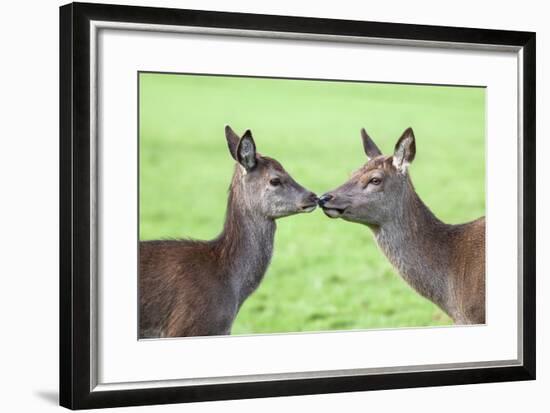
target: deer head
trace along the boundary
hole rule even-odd
[[[324,194],[319,200],[319,204],[327,216],[331,218],[341,218],[348,221],[365,224],[371,226],[379,226],[395,219],[397,214],[406,206],[407,195],[414,191],[408,173],[408,167],[414,159],[416,150],[413,129],[407,128],[395,145],[393,156],[384,156],[363,128],[361,134],[364,150],[368,158],[368,162],[353,174],[349,180],[337,188]]]
[[[240,137],[227,125],[225,131],[229,151],[237,164],[230,191],[242,208],[270,219],[275,219],[299,213],[310,212],[316,208],[318,198],[314,193],[301,186],[289,175],[277,160],[259,154],[256,150],[256,146],[250,130],[248,130]]]

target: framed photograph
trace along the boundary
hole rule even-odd
[[[535,379],[535,33],[142,7],[71,3],[60,8],[60,405],[76,409],[523,380]]]

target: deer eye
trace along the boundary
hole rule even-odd
[[[271,184],[269,185],[275,186],[279,186],[281,184],[281,180],[278,178],[273,178],[271,179],[270,179],[269,183]]]
[[[376,177],[374,177],[368,182],[371,184],[375,185],[379,185],[381,183],[381,179]]]

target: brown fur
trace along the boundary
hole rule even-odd
[[[204,323],[205,319],[215,317],[211,310],[224,302],[223,274],[220,270],[223,255],[214,243],[183,241],[152,241],[140,243],[140,337],[164,336],[169,337],[207,335],[211,333],[209,329],[212,323]],[[198,267],[202,270],[200,276],[192,276]]]
[[[453,292],[451,301],[456,302],[456,308],[451,316],[457,323],[468,323],[481,324],[485,323],[485,216],[472,222],[458,226],[450,247],[453,252],[450,262],[450,291]]]

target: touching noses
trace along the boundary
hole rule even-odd
[[[332,199],[333,199],[333,195],[329,194],[323,194],[318,200],[318,202],[319,206],[323,207],[324,205]]]

